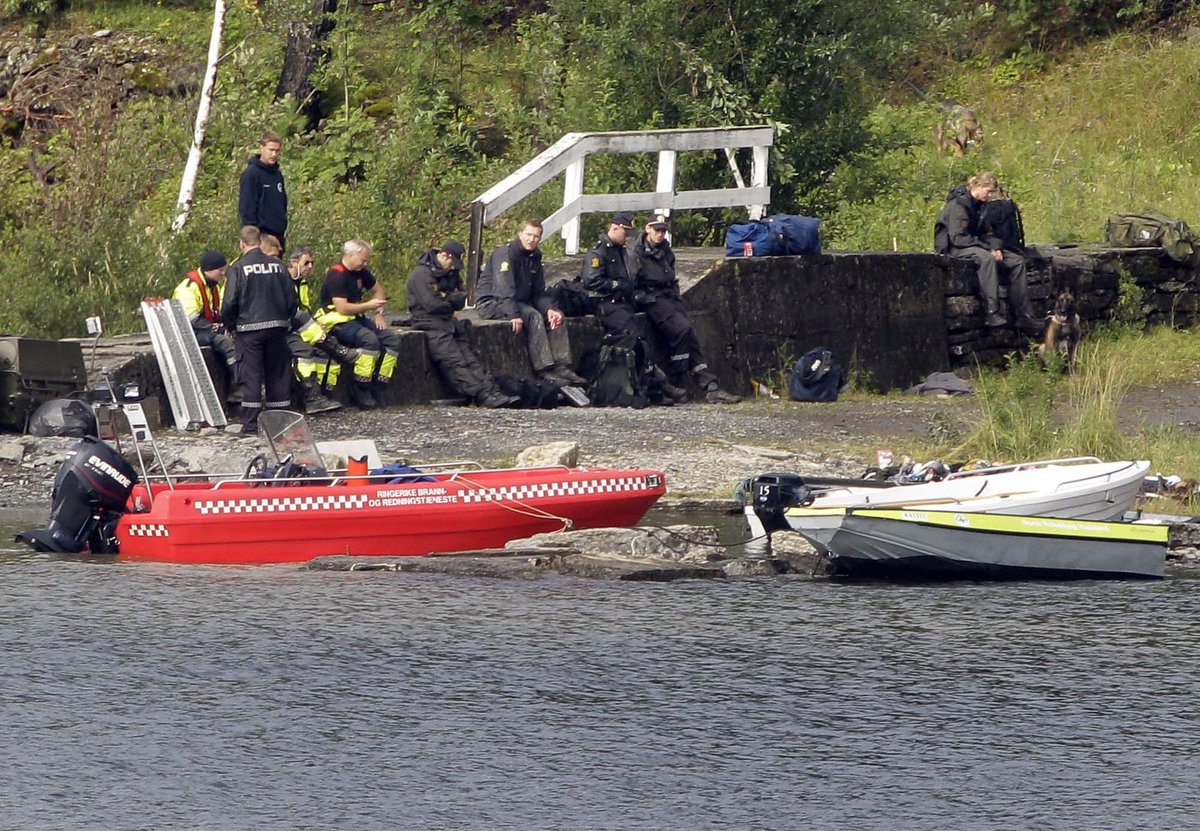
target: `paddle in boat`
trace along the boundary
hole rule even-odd
[[[322,555],[397,556],[487,549],[538,533],[570,529],[635,525],[665,491],[664,474],[655,470],[551,467],[489,470],[472,463],[453,463],[371,473],[351,462],[346,470],[326,470],[301,414],[270,410],[260,416],[260,429],[267,438],[271,461],[260,454],[244,473],[188,479],[168,474],[138,404],[121,404],[130,425],[141,474],[111,445],[89,436],[75,446],[56,475],[50,521],[44,529],[24,532],[16,537],[38,550],[65,553],[91,552],[126,559],[219,564],[299,563]],[[157,474],[147,469],[146,455],[151,455]],[[142,452],[147,442],[153,453]]]
[[[946,510],[842,508],[843,520],[821,544],[806,535],[828,558],[836,575],[860,578],[909,579],[1016,579],[1161,578],[1164,574],[1169,526]]]
[[[1094,457],[1078,457],[996,466],[954,473],[941,480],[914,484],[835,478],[805,477],[794,474],[764,474],[749,481],[745,516],[753,536],[761,536],[771,530],[793,530],[811,539],[820,550],[844,522],[846,508],[909,508],[1109,521],[1120,519],[1131,507],[1150,467],[1149,460],[1104,462]],[[778,528],[765,527],[761,518],[764,508]]]

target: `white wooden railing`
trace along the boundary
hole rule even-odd
[[[468,250],[468,281],[472,290],[481,265],[483,228],[559,174],[565,174],[562,206],[543,220],[545,235],[561,231],[567,254],[579,253],[579,217],[586,213],[626,211],[650,211],[667,214],[684,209],[745,206],[752,218],[761,218],[771,198],[767,181],[769,149],[773,144],[774,130],[770,125],[618,132],[570,133],[483,194],[471,203],[471,229]],[[583,193],[585,162],[589,154],[658,153],[657,187],[654,192],[589,194]],[[676,191],[677,154],[681,152],[724,150],[737,187],[686,191]],[[747,186],[735,161],[734,149],[752,147],[750,182]]]

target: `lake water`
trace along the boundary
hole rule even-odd
[[[1153,829],[1192,827],[1200,782],[1196,698],[1200,683],[1200,650],[1195,632],[1200,581],[1180,572],[1161,582],[967,583],[928,586],[850,585],[796,578],[633,584],[558,578],[510,581],[366,572],[310,572],[291,567],[223,568],[55,560],[0,544],[0,829],[1008,829]],[[3,540],[44,517],[7,515]]]

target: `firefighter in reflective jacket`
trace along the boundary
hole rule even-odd
[[[287,268],[296,289],[299,306],[291,322],[291,329],[287,338],[296,377],[300,383],[305,411],[311,414],[339,409],[342,405],[323,394],[336,388],[342,364],[352,365],[358,356],[358,351],[346,348],[335,339],[327,336],[325,330],[311,315],[311,293],[307,280],[313,270],[314,258],[311,249],[300,245],[288,255]]]
[[[220,251],[209,250],[201,255],[197,268],[190,271],[172,293],[172,298],[179,301],[193,329],[197,342],[201,347],[209,346],[227,368],[225,387],[228,392],[227,399],[230,403],[237,403],[240,399],[236,377],[236,355],[233,341],[225,331],[220,315],[221,297],[220,285],[225,276],[226,259]]]
[[[377,397],[384,394],[395,371],[399,354],[400,338],[398,333],[389,327],[384,310],[387,299],[383,287],[366,266],[372,252],[370,243],[356,239],[344,243],[342,260],[330,268],[323,283],[320,297],[321,307],[314,315],[318,323],[344,346],[359,349],[359,354],[354,363],[354,383],[350,388],[351,399],[359,408],[368,409],[380,406]]]

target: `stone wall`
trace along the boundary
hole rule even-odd
[[[748,393],[751,379],[777,383],[798,355],[815,346],[827,346],[859,381],[882,390],[908,387],[935,371],[1002,363],[1006,355],[1027,345],[1010,328],[984,329],[972,265],[930,254],[836,252],[813,256],[725,259],[719,249],[680,249],[678,265],[686,304],[708,361],[726,388]],[[1196,272],[1171,261],[1157,249],[1109,249],[1098,247],[1040,247],[1044,260],[1030,268],[1030,292],[1036,314],[1046,314],[1060,286],[1074,290],[1085,325],[1109,318],[1117,308],[1122,284],[1136,287],[1140,295],[1127,306],[1150,325],[1190,325],[1200,305]],[[81,343],[92,382],[106,366],[116,382],[135,381],[146,395],[158,395],[166,424],[172,420],[147,336],[131,335]],[[400,327],[402,352],[396,377],[385,400],[388,405],[424,404],[451,396],[429,361],[422,333]],[[487,368],[519,377],[531,375],[522,337],[514,336],[508,322],[474,321],[471,339]],[[600,342],[601,328],[593,317],[566,320],[576,361]],[[561,258],[548,264],[550,280],[571,276],[579,270],[576,258]],[[661,362],[665,355],[652,333],[645,331]]]

